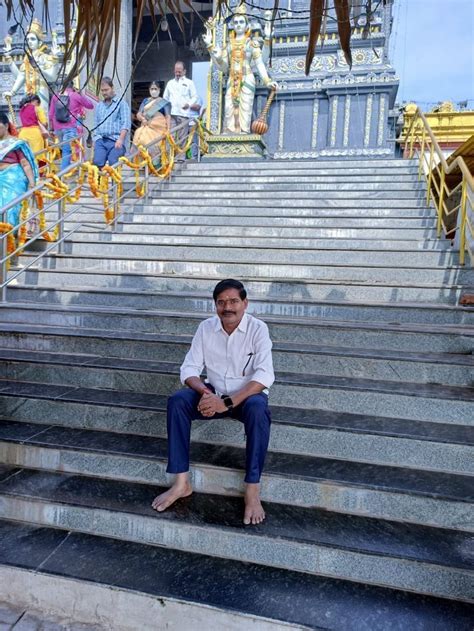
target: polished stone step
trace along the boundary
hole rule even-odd
[[[273,404],[308,409],[315,407],[333,412],[364,414],[412,419],[431,422],[474,425],[474,388],[463,386],[446,386],[438,384],[411,383],[352,376],[348,377],[315,373],[279,372],[272,388],[270,400]],[[91,375],[88,367],[70,368],[64,376],[54,365],[48,372],[47,366],[29,368],[20,364],[7,380],[0,380],[0,393],[21,392],[24,386],[28,391],[28,383],[15,385],[10,379],[32,379],[52,384],[58,383],[59,379],[70,387],[91,387],[116,388],[120,381],[115,369],[108,371],[103,369],[97,370],[95,375]],[[134,387],[145,392],[168,394],[179,387],[179,363],[166,362],[157,373],[145,380],[144,376],[137,376]],[[466,372],[471,376],[473,372],[472,366],[467,365]]]
[[[208,285],[205,292],[181,290],[181,288],[143,289],[104,287],[91,288],[73,279],[73,284],[60,286],[57,282],[47,285],[30,284],[23,286],[14,286],[9,289],[7,298],[13,302],[51,302],[55,304],[78,305],[94,305],[116,307],[126,307],[138,309],[172,309],[182,303],[183,309],[194,308],[188,301],[205,300],[211,293]],[[337,298],[342,302],[349,301],[390,302],[394,304],[401,302],[419,302],[423,304],[456,304],[465,289],[460,285],[427,285],[405,286],[395,281],[391,284],[367,285],[351,281],[330,281],[322,280],[307,287],[303,299],[283,293],[275,295],[275,299],[291,301],[292,307],[300,307],[309,300],[322,301]],[[272,299],[272,294],[265,290],[260,294],[254,291],[251,296],[253,304],[261,298]],[[209,301],[208,309],[212,309],[212,301]],[[61,280],[69,280],[63,276]],[[23,283],[27,280],[24,276]]]
[[[125,540],[168,547],[183,551],[230,558],[234,560],[399,589],[409,589],[417,593],[474,602],[474,583],[467,548],[470,537],[465,534],[411,525],[390,523],[361,517],[340,515],[294,506],[283,511],[280,506],[266,504],[267,524],[254,528],[241,528],[242,500],[220,496],[195,494],[158,516],[150,506],[157,490],[147,485],[64,474],[24,470],[0,484],[0,489],[5,519],[61,528],[94,535],[111,536]]]
[[[453,249],[449,241],[437,239],[434,233],[418,239],[404,239],[399,235],[394,237],[376,238],[369,234],[356,237],[335,237],[330,239],[326,237],[304,238],[268,237],[246,236],[242,237],[221,235],[159,235],[141,235],[138,239],[122,233],[114,234],[104,232],[96,237],[88,235],[76,235],[65,243],[65,252],[73,254],[77,248],[79,253],[87,246],[91,247],[91,254],[98,253],[92,248],[95,242],[99,243],[105,254],[119,252],[125,247],[129,250],[132,257],[142,250],[146,254],[152,252],[151,248],[163,250],[165,255],[173,248],[185,247],[188,251],[192,249],[197,251],[201,248],[227,248],[231,257],[235,250],[239,256],[239,249],[245,248],[252,251],[265,250],[268,258],[284,260],[292,250],[300,250],[306,252],[325,250],[343,250],[355,251],[364,250],[413,252],[421,250],[445,252],[451,253]]]
[[[288,184],[292,185],[296,183],[309,184],[353,184],[355,188],[363,188],[370,187],[376,184],[391,184],[398,182],[416,187],[423,187],[425,183],[418,179],[418,172],[408,172],[400,173],[393,171],[386,173],[373,173],[367,174],[362,172],[350,174],[338,173],[332,173],[327,170],[296,170],[284,174],[271,172],[254,174],[246,174],[245,179],[246,188],[252,188],[256,185],[263,184]],[[242,174],[236,175],[221,170],[211,171],[205,174],[189,172],[184,170],[171,177],[168,183],[184,185],[196,183],[201,185],[204,181],[210,184],[227,184],[233,180],[241,182]]]
[[[226,262],[254,264],[255,266],[268,264],[321,265],[346,265],[365,266],[370,259],[370,265],[378,267],[442,267],[459,266],[459,255],[448,246],[435,241],[426,244],[427,248],[423,249],[423,242],[403,243],[397,246],[395,242],[385,242],[387,249],[377,249],[383,243],[375,241],[365,243],[356,242],[357,248],[353,248],[351,241],[339,243],[322,240],[319,248],[305,249],[283,248],[277,251],[263,247],[226,247]],[[222,263],[222,248],[214,245],[187,246],[179,245],[158,246],[150,244],[102,243],[67,241],[64,245],[64,255],[45,255],[40,261],[45,267],[47,261],[54,261],[55,266],[65,267],[113,269],[114,261],[119,260],[124,262],[120,264],[120,270],[140,271],[140,262],[146,265],[151,261],[158,272],[161,261],[202,262]]]
[[[354,182],[346,182],[339,180],[327,182],[325,178],[309,178],[309,182],[298,178],[281,182],[280,178],[267,178],[261,182],[246,182],[246,193],[249,198],[261,194],[281,194],[285,197],[289,197],[291,193],[299,197],[301,195],[323,193],[331,197],[344,192],[348,198],[366,196],[369,200],[372,195],[379,197],[394,197],[399,195],[404,197],[426,195],[426,184],[416,181],[407,181],[389,178],[385,181],[375,182],[358,179]],[[195,183],[183,182],[179,179],[165,183],[160,190],[183,195],[204,194],[212,192],[216,194],[221,193],[232,197],[235,193],[239,198],[241,191],[234,189],[232,180],[226,177],[221,183],[199,177]],[[153,191],[153,196],[160,193]],[[242,181],[236,178],[235,183]]]
[[[450,385],[470,386],[474,384],[474,356],[470,353],[463,354],[372,349],[339,347],[334,345],[320,346],[303,343],[273,340],[273,363],[276,371],[362,378],[398,382],[431,383]],[[36,346],[41,338],[33,334],[30,343],[25,338],[24,343],[32,346],[16,350],[8,346],[0,346],[0,361],[54,363],[64,363],[74,365],[89,363],[80,360],[85,353],[98,361],[97,348],[102,348],[104,357],[119,357],[122,340],[111,349],[108,337],[98,337],[98,331],[93,335],[87,331],[83,333],[79,331],[66,335],[54,335],[44,342],[44,348]],[[181,363],[191,343],[191,336],[154,335],[152,350],[139,337],[134,345],[127,344],[127,351],[122,358],[132,360],[131,370],[135,360],[139,360],[137,370],[148,370],[148,364],[161,361]],[[36,380],[33,369],[31,376],[27,371],[21,380]],[[3,378],[8,378],[10,368],[6,367],[0,373]],[[116,368],[121,369],[120,363],[116,361]],[[51,346],[55,351],[50,354]],[[46,354],[43,360],[43,350]]]
[[[369,233],[381,236],[385,233],[397,235],[408,239],[419,238],[427,234],[429,237],[436,226],[436,218],[394,218],[376,217],[360,219],[356,218],[325,217],[319,218],[315,221],[304,217],[301,222],[292,220],[285,226],[282,218],[260,217],[237,217],[231,218],[207,216],[205,226],[197,216],[194,222],[189,221],[194,216],[170,215],[166,218],[160,215],[159,220],[153,223],[142,221],[139,214],[129,213],[130,220],[121,219],[113,230],[109,227],[109,233],[122,232],[128,234],[138,234],[145,233],[150,235],[171,234],[182,234],[184,222],[186,226],[186,234],[209,234],[234,236],[291,237],[328,237],[337,234],[346,238],[350,236],[358,237]],[[78,231],[78,233],[95,231],[99,228],[103,228],[103,217],[98,214],[89,215],[92,226],[86,226]],[[79,222],[72,219],[64,223],[68,229]],[[231,219],[241,221],[237,223]]]
[[[252,204],[258,199],[266,205],[274,205],[271,199],[274,195],[282,202],[289,199],[298,206],[298,200],[317,200],[326,202],[339,201],[346,205],[354,200],[358,200],[366,205],[371,205],[374,200],[383,201],[398,205],[400,200],[405,200],[411,205],[416,205],[416,200],[422,205],[426,205],[426,195],[423,190],[415,191],[412,187],[400,190],[397,184],[392,190],[386,190],[383,186],[378,190],[339,190],[339,187],[328,190],[323,189],[309,190],[302,188],[297,188],[293,191],[285,189],[272,191],[263,186],[261,190],[251,189],[247,191],[236,190],[228,186],[227,190],[223,189],[216,190],[209,190],[204,186],[200,188],[187,187],[180,190],[178,186],[172,186],[151,192],[151,197],[155,199],[155,203],[165,199],[182,199],[194,196],[198,197],[201,202],[207,199],[215,200],[217,196],[220,204],[226,199],[234,204],[244,200]]]
[[[234,172],[237,170],[252,173],[258,170],[266,171],[269,170],[278,170],[286,172],[295,169],[310,169],[315,168],[334,169],[338,169],[344,172],[351,168],[362,169],[368,169],[371,173],[375,168],[379,169],[392,168],[398,171],[404,168],[418,170],[418,163],[416,159],[380,158],[367,159],[363,157],[345,158],[341,161],[338,157],[334,159],[321,157],[316,160],[281,160],[283,159],[260,160],[245,162],[234,162],[209,164],[204,161],[199,163],[191,162],[186,162],[183,166],[182,171],[212,171],[223,168],[223,164],[230,171]]]
[[[270,446],[272,450],[327,457],[470,474],[474,473],[474,429],[466,425],[450,424],[369,416],[370,412],[359,414],[324,411],[322,402],[318,408],[310,409],[272,405],[274,424]],[[97,355],[97,349],[90,348],[88,355],[84,347],[80,355],[73,355],[71,350],[62,354],[56,348],[56,353],[0,349],[0,396],[48,397],[85,403],[154,408],[158,411],[153,426],[149,428],[147,415],[132,430],[165,437],[166,431],[164,395],[181,387],[177,378],[178,365],[159,361],[159,355],[150,360],[117,358]],[[233,420],[196,423],[194,436],[200,440],[239,445],[243,440],[242,432]],[[87,426],[99,429],[111,429],[115,431],[131,431],[127,423],[123,427],[112,416],[112,425],[103,425],[99,419]],[[60,423],[75,426],[75,411],[64,410]],[[8,408],[13,419],[18,412],[3,400],[4,415]],[[465,367],[466,372],[473,373],[471,357]],[[168,353],[174,349],[168,343],[162,350]],[[381,383],[385,390],[390,389],[390,383]],[[277,390],[281,384],[277,372]],[[21,382],[16,388],[12,380]]]
[[[296,344],[303,348],[314,347],[343,348],[348,356],[353,352],[358,353],[364,348],[369,353],[373,350],[403,353],[441,354],[463,359],[472,355],[474,351],[474,329],[465,327],[408,325],[347,322],[336,322],[321,320],[308,322],[267,317],[266,321],[274,344]],[[24,350],[44,350],[54,352],[57,343],[60,353],[64,343],[71,352],[89,352],[88,339],[92,338],[90,348],[106,349],[105,355],[138,359],[155,359],[155,343],[188,344],[203,314],[183,316],[162,313],[158,316],[161,326],[156,332],[145,332],[134,329],[92,328],[73,326],[52,325],[35,323],[3,323],[0,332],[0,347],[5,348],[17,348],[16,341],[20,340]]]
[[[373,240],[377,243],[392,240],[400,243],[423,242],[431,242],[437,239],[435,226],[415,228],[371,228],[367,227],[355,228],[321,228],[315,227],[277,228],[250,226],[215,226],[189,225],[184,229],[182,225],[153,225],[153,230],[143,229],[139,232],[131,232],[130,228],[137,228],[136,224],[128,224],[120,223],[120,230],[105,230],[93,233],[90,228],[86,230],[78,230],[73,239],[105,242],[124,241],[131,243],[154,243],[158,245],[173,243],[199,244],[214,241],[219,244],[226,238],[231,245],[266,245],[278,248],[284,245],[288,246],[290,241],[291,246],[305,248],[317,245],[320,240],[331,240],[336,244],[350,239],[363,242]],[[75,222],[68,222],[66,228],[73,226]]]
[[[467,532],[474,531],[472,476],[356,462],[269,451],[266,460],[261,492],[263,502],[322,509],[341,513]],[[20,466],[163,486],[169,484],[170,477],[166,472],[167,452],[166,439],[147,436],[84,429],[87,425],[77,423],[80,428],[52,426],[54,415],[46,424],[1,422],[0,450],[3,462],[10,466]],[[245,451],[243,443],[237,447],[192,441],[190,473],[195,491],[232,497],[241,496],[243,489],[243,471],[245,467]],[[97,404],[80,408],[95,422],[102,408]],[[45,411],[53,408],[53,401],[37,399],[37,418]],[[59,409],[65,403],[58,399],[54,403]],[[109,412],[117,412],[114,408],[101,407]],[[22,408],[27,399],[21,399]]]
[[[246,631],[251,628],[267,631],[315,629],[358,631],[370,624],[371,631],[397,631],[401,618],[407,628],[423,631],[471,631],[472,606],[466,603],[313,575],[185,552],[150,545],[2,520],[0,524],[0,575],[15,599],[15,586],[27,585],[36,603],[46,608],[55,601],[56,593],[65,594],[73,612],[84,608],[84,601],[104,617],[110,612],[112,622],[116,611],[127,619],[140,621],[144,611],[143,627],[153,617],[158,623],[173,620],[178,628],[186,628],[191,616],[194,623],[207,628],[231,628],[235,631]],[[107,590],[108,602],[104,602],[104,594],[91,594],[90,585]],[[140,610],[135,600],[129,601],[130,597],[139,598]],[[155,609],[158,601],[163,609]]]
[[[131,330],[153,333],[161,332],[194,333],[197,320],[214,314],[214,307],[209,300],[209,310],[203,311],[208,305],[207,301],[203,304],[199,304],[183,318],[179,318],[184,312],[179,309],[162,311],[154,310],[144,311],[93,306],[74,306],[68,307],[51,303],[6,303],[0,304],[1,321],[5,323],[29,323],[33,317],[36,324],[75,326],[105,330]],[[272,317],[285,319],[286,323],[303,324],[307,320],[310,327],[321,319],[327,322],[347,322],[383,326],[389,324],[430,326],[443,325],[449,327],[467,327],[469,334],[474,324],[474,311],[468,308],[456,307],[449,305],[393,304],[319,303],[312,303],[311,309],[294,309],[291,304],[280,304],[274,300],[270,303],[260,301],[249,305],[249,312],[265,320]],[[304,328],[299,331],[303,341],[311,332]],[[171,325],[170,330],[164,328],[163,321]],[[315,313],[315,318],[309,318],[309,312]],[[165,320],[169,316],[172,320]]]
[[[163,265],[163,272],[146,274],[82,269],[60,269],[31,266],[16,280],[23,285],[50,287],[87,287],[129,289],[140,291],[201,291],[210,295],[214,287],[224,276],[239,278],[245,285],[250,297],[269,297],[294,299],[308,299],[315,296],[319,282],[350,283],[367,287],[376,286],[403,286],[433,289],[458,285],[466,287],[474,286],[474,270],[468,267],[434,268],[418,268],[415,272],[412,268],[356,266],[337,265],[333,267],[319,266],[266,265],[262,268],[249,264],[183,263],[170,261]],[[10,274],[16,273],[20,268],[13,266]]]

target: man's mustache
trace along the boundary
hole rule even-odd
[[[223,315],[236,315],[236,312],[230,311],[225,311],[224,310]]]

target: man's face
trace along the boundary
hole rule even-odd
[[[176,63],[174,69],[175,78],[178,79],[179,79],[185,75],[185,71],[182,63]]]
[[[223,291],[217,296],[216,303],[216,311],[223,325],[231,327],[239,324],[248,306],[248,299],[242,300],[237,289],[232,288]]]
[[[241,16],[235,16],[233,19],[234,28],[237,35],[241,35],[245,33],[247,26],[247,21],[245,17]]]
[[[114,95],[114,90],[112,86],[111,86],[107,83],[101,83],[101,94],[103,98],[105,101],[109,101]]]

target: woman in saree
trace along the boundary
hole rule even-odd
[[[133,144],[136,148],[141,145],[145,146],[164,135],[170,130],[171,110],[171,104],[165,99],[160,97],[160,86],[158,81],[153,81],[149,87],[150,97],[145,99],[142,103],[137,114],[137,119],[140,121],[141,125],[136,131],[133,138]],[[150,147],[149,152],[152,157],[159,156],[160,150],[158,142],[155,146]]]
[[[34,153],[38,152],[45,148],[45,138],[49,134],[46,128],[47,122],[46,116],[42,108],[38,95],[27,95],[20,103],[20,107],[19,116],[22,126],[18,136],[27,142]]]
[[[38,177],[38,169],[35,158],[28,144],[23,140],[17,137],[16,131],[5,113],[0,112],[0,208],[8,204],[34,186]],[[14,228],[18,225],[21,203],[7,210],[6,216],[0,217],[0,221],[10,223]]]

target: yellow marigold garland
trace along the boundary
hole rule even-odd
[[[0,222],[0,233],[3,234],[8,233],[7,238],[7,254],[10,255],[15,251],[16,247],[14,235],[11,231],[13,230],[13,226],[9,223],[4,222]],[[7,261],[7,270],[10,266],[10,258]]]
[[[52,233],[48,232],[46,229],[46,220],[44,210],[44,195],[41,190],[34,193],[37,208],[39,212],[39,232],[41,237],[45,240],[49,242],[53,242],[58,239],[59,231],[59,225],[56,225]]]

